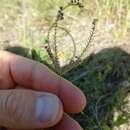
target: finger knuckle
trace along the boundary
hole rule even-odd
[[[22,98],[22,94],[18,93],[20,94],[14,93],[13,91],[9,93],[9,94],[6,98],[4,102],[5,106],[5,110],[9,116],[10,117],[14,118],[12,119],[14,120],[18,120],[16,121],[20,120],[20,119],[22,116],[22,111],[19,111],[22,109],[20,109],[22,101],[23,103]]]

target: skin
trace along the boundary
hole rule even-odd
[[[32,60],[4,51],[0,51],[0,89],[2,90],[15,89],[21,88],[26,89],[31,89],[35,91],[46,92],[57,95],[62,103],[64,112],[63,116],[59,123],[55,126],[51,128],[45,129],[46,130],[82,130],[82,129],[78,123],[66,114],[67,113],[77,113],[82,111],[86,105],[86,99],[84,95],[79,88],[78,88],[68,81],[59,76],[52,71],[47,68],[46,66]]]

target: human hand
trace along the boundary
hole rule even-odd
[[[46,130],[82,130],[79,124],[65,113],[77,113],[83,110],[86,104],[86,100],[84,95],[80,90],[68,81],[59,76],[50,70],[46,66],[39,63],[11,53],[4,51],[0,51],[0,126],[3,126],[9,129],[38,129],[43,128]]]

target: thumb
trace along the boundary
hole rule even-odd
[[[47,93],[43,92],[39,92],[30,90],[18,89],[14,89],[12,90],[0,90],[0,126],[9,127],[7,128],[26,129],[45,128],[47,128],[53,126],[58,123],[62,116],[63,112],[62,106],[61,102],[58,97],[52,94]]]

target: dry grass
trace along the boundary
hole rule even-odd
[[[10,0],[12,1],[5,0],[1,0],[0,3],[0,35],[1,33],[0,42],[2,44],[23,44],[27,45],[31,43],[31,45],[38,44],[40,43],[41,38],[46,31],[46,27],[50,25],[54,19],[56,14],[59,7],[66,4],[66,1],[56,0],[31,0],[33,1],[27,0]],[[80,14],[78,8],[76,9],[71,8],[66,12],[66,16],[71,17],[74,21],[78,14],[80,19],[84,17],[88,19],[93,19],[94,17],[98,18],[99,22],[98,21],[98,26],[99,32],[103,28],[104,28],[110,33],[114,36],[115,39],[122,39],[127,37],[129,33],[130,27],[130,0],[82,0],[84,4],[85,8]]]

